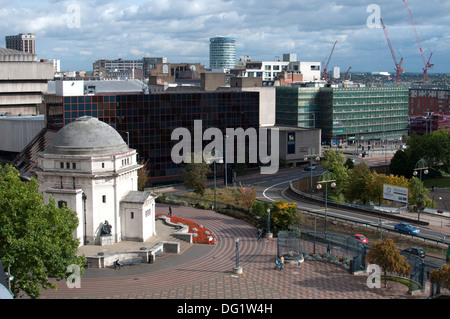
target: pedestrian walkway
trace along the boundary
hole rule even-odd
[[[399,299],[424,298],[428,296],[426,291],[417,297],[407,294],[408,288],[400,284],[390,283],[390,289],[378,288],[369,289],[366,284],[367,275],[351,275],[344,269],[332,264],[315,261],[305,261],[299,268],[297,264],[286,264],[282,271],[273,269],[277,250],[276,238],[259,241],[254,227],[240,220],[208,210],[201,210],[188,207],[172,207],[174,215],[202,224],[213,232],[217,240],[215,245],[193,244],[180,254],[168,254],[154,263],[126,266],[121,269],[106,268],[102,269],[87,269],[80,283],[80,288],[70,288],[63,282],[57,282],[59,286],[57,291],[42,291],[41,299],[87,298],[92,299],[118,298],[131,299],[137,298],[158,299],[322,299]],[[239,275],[234,274],[233,269],[236,265],[236,241],[239,237],[239,266],[243,268],[243,274]],[[157,209],[168,209],[165,205],[158,204]]]

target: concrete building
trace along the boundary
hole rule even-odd
[[[35,34],[33,33],[21,33],[17,35],[6,36],[5,38],[6,44],[6,48],[9,49],[20,51],[26,53],[36,54],[35,45]]]
[[[35,137],[45,126],[45,122],[44,115],[30,116],[0,116],[0,136],[3,136],[0,140],[0,150],[3,154],[5,159],[13,157],[19,154]]]
[[[274,126],[279,129],[280,142],[279,146],[280,158],[280,162],[284,162],[285,165],[297,166],[305,163],[305,157],[312,155],[321,155],[321,129],[296,128],[290,127]]]
[[[47,91],[47,82],[54,78],[53,64],[49,63],[44,63],[38,62],[35,54],[25,53],[15,50],[0,48],[0,114],[5,115],[34,115],[38,113],[38,107],[42,102],[42,92]]]
[[[137,191],[137,185],[138,181],[137,172],[142,166],[137,163],[137,151],[129,148],[120,135],[109,125],[91,117],[86,116],[77,119],[64,127],[55,134],[43,152],[39,153],[37,166],[35,171],[39,185],[39,190],[47,203],[51,196],[59,206],[66,206],[77,213],[79,225],[74,234],[74,238],[78,238],[81,245],[91,244],[100,245],[107,245],[125,240],[143,241],[155,235],[155,194]],[[105,226],[110,226],[110,232],[104,233]]]
[[[213,70],[224,69],[229,70],[235,67],[236,61],[236,47],[235,49],[236,42],[235,38],[229,37],[215,37],[210,39],[210,52],[209,50],[210,69]]]

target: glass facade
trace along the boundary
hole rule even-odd
[[[225,128],[259,128],[259,92],[217,92],[203,93],[140,94],[130,95],[105,95],[64,97],[62,105],[63,110],[62,122],[66,125],[79,117],[86,115],[96,117],[100,120],[113,126],[126,141],[129,137],[130,147],[136,149],[141,160],[148,161],[150,172],[150,179],[167,180],[168,177],[180,176],[182,165],[174,163],[171,158],[171,150],[178,141],[171,141],[172,131],[177,128],[187,128],[191,133],[193,139],[194,120],[202,120],[203,131],[212,127],[220,129],[225,134]],[[212,142],[208,140],[204,144]],[[54,120],[60,118],[55,116]]]
[[[235,39],[228,37],[216,37],[210,39],[210,69],[231,69],[235,67],[236,62],[236,58]]]
[[[277,87],[276,121],[277,125],[283,125],[303,127],[316,127],[322,129],[322,138],[326,143],[333,139],[343,141],[362,136],[367,140],[378,140],[386,138],[398,138],[407,134],[408,126],[408,87],[387,87],[337,88],[293,88]]]

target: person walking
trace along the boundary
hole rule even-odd
[[[172,209],[170,205],[169,207],[169,215],[171,218],[172,214]]]
[[[258,229],[258,241],[262,241],[263,237],[263,233],[261,229]]]
[[[281,271],[284,267],[284,258],[285,257],[281,256],[280,261],[280,269]]]

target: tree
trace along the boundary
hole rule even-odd
[[[289,203],[279,200],[272,203],[270,210],[271,222],[272,228],[277,232],[283,230],[287,230],[291,224],[293,224],[295,220],[297,212],[297,207],[296,203]]]
[[[407,261],[405,257],[400,254],[392,239],[385,239],[385,240],[372,243],[371,247],[366,257],[366,261],[369,263],[378,265],[384,272],[385,289],[387,287],[387,273],[396,273],[404,276],[409,275],[412,268]]]
[[[417,205],[418,209],[422,209],[426,207],[430,207],[435,206],[433,202],[428,196],[430,192],[425,186],[423,182],[421,183],[419,178],[413,177],[409,180],[408,191],[408,205]]]
[[[366,162],[362,162],[351,169],[348,172],[349,183],[343,192],[347,200],[351,202],[355,200],[361,200],[363,204],[367,204],[369,201],[368,183],[372,177],[372,173]]]
[[[389,185],[408,188],[408,181],[405,177],[401,176],[397,176],[390,174],[391,175],[380,174],[373,172],[371,176],[370,180],[368,180],[367,188],[368,194],[370,200],[380,206],[384,202],[383,195],[383,185]]]
[[[148,164],[148,160],[140,163],[140,164],[144,166],[138,170],[138,189],[139,191],[143,191],[148,180],[149,176]]]
[[[241,182],[240,184],[240,188],[239,188],[242,198],[242,204],[245,209],[250,210],[252,207],[256,199],[257,189],[256,187],[252,186],[243,186]]]
[[[17,298],[22,292],[32,298],[36,298],[40,295],[41,287],[45,289],[49,288],[56,289],[57,285],[50,283],[49,278],[60,280],[69,278],[74,272],[68,272],[69,266],[74,265],[80,267],[80,275],[84,272],[85,256],[76,256],[80,240],[72,238],[79,222],[76,213],[65,207],[57,207],[52,197],[48,204],[44,203],[42,194],[38,190],[38,183],[34,178],[29,182],[22,182],[16,169],[8,165],[0,166],[0,257],[5,267],[9,266],[14,279],[11,283],[11,291]]]
[[[191,157],[191,163],[187,164],[183,172],[183,182],[185,187],[194,190],[194,192],[202,196],[203,196],[206,188],[206,181],[207,175],[210,171],[210,168],[202,158],[202,163],[195,163],[194,158],[194,154]]]
[[[348,168],[344,165],[345,161],[345,155],[341,152],[337,152],[332,149],[328,149],[323,155],[322,166],[333,174],[333,177],[336,181],[336,188],[334,189],[336,193],[340,193],[346,188],[348,180]]]
[[[443,265],[441,269],[437,269],[432,271],[430,274],[430,282],[434,284],[437,284],[449,290],[450,290],[450,263],[447,263]]]

